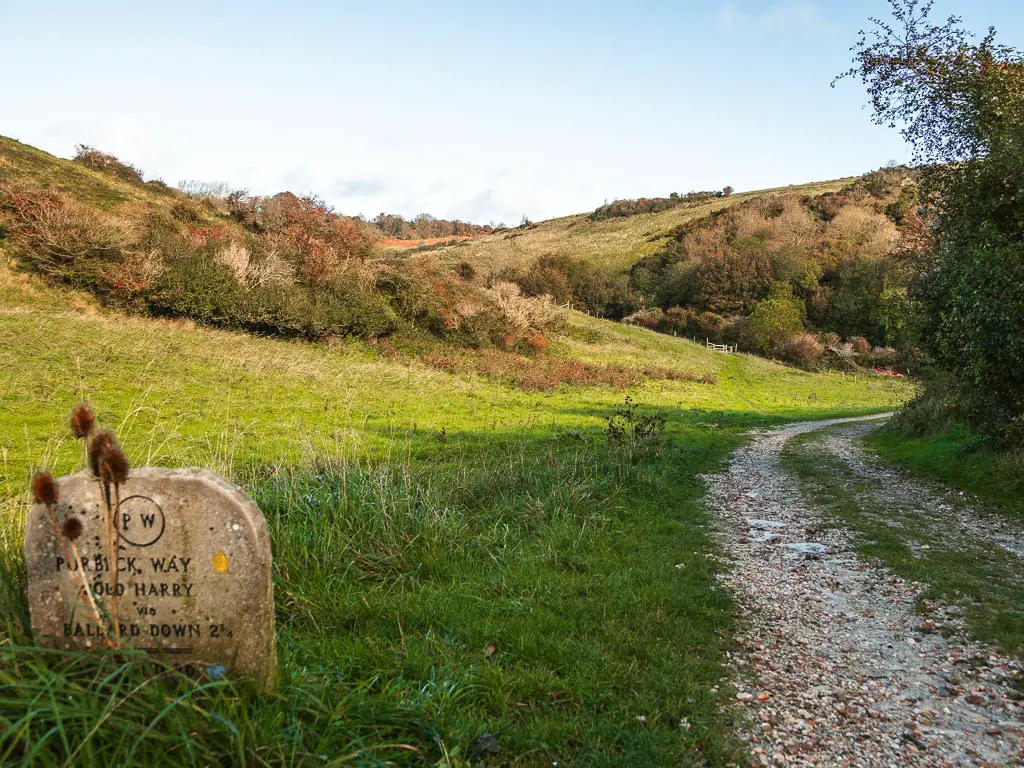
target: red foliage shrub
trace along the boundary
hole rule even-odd
[[[105,287],[104,272],[109,264],[121,259],[126,239],[118,227],[104,216],[55,190],[45,191],[16,184],[0,184],[0,211],[9,222],[8,231],[14,254],[36,271],[50,279],[68,282],[79,287],[94,289]]]
[[[550,340],[542,334],[536,333],[531,333],[524,338],[524,342],[532,352],[542,352],[547,350],[550,346]]]
[[[191,227],[186,234],[186,239],[190,246],[194,248],[200,248],[205,246],[212,240],[220,240],[227,237],[227,233],[216,227],[207,226]]]
[[[825,346],[815,335],[808,333],[800,333],[791,337],[780,345],[777,354],[780,359],[807,370],[819,368],[825,352]]]
[[[849,339],[854,352],[859,355],[863,355],[869,353],[872,348],[868,340],[864,336],[860,336]]]

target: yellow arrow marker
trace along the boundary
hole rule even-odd
[[[227,573],[229,568],[230,559],[223,551],[219,551],[211,560],[217,573]]]

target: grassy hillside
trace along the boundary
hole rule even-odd
[[[804,374],[748,356],[715,356],[690,343],[573,314],[566,332],[552,341],[560,353],[593,365],[611,362],[709,372],[716,382],[643,380],[625,392],[604,386],[565,387],[534,394],[470,372],[450,375],[365,342],[343,341],[336,346],[270,339],[101,311],[88,295],[66,293],[5,269],[0,274],[0,748],[0,763],[194,765],[424,764],[465,766],[490,732],[501,748],[483,764],[524,766],[724,764],[738,755],[731,736],[729,692],[717,688],[731,620],[729,601],[718,588],[697,475],[716,469],[748,428],[788,419],[876,411],[901,402],[907,389],[885,379]],[[29,635],[21,538],[31,472],[42,466],[62,474],[80,466],[79,446],[65,432],[68,410],[83,398],[119,433],[133,465],[208,465],[242,482],[266,512],[272,533],[281,687],[271,696],[231,681],[192,681],[133,657],[105,660],[36,650]],[[663,441],[608,440],[604,428],[626,395],[667,422]]]
[[[68,194],[81,203],[111,212],[133,204],[169,209],[173,202],[183,196],[158,181],[147,183],[133,183],[57,157],[8,137],[0,136],[0,183],[19,181],[57,189]]]
[[[642,258],[657,251],[679,226],[719,210],[770,192],[783,192],[802,195],[812,195],[837,191],[852,179],[839,180],[787,186],[783,188],[739,193],[690,206],[682,206],[658,213],[590,221],[587,213],[558,218],[494,234],[475,237],[457,244],[431,250],[449,264],[467,261],[484,274],[498,273],[507,268],[524,266],[545,255],[558,254],[584,260],[598,268],[615,271],[625,271]]]

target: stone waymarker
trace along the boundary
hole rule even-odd
[[[253,500],[239,487],[207,469],[134,469],[120,491],[121,502],[116,518],[119,546],[117,589],[122,645],[163,655],[176,664],[216,671],[226,669],[253,676],[272,687],[276,677],[270,541],[265,518]],[[100,608],[110,611],[112,586],[102,483],[86,471],[58,479],[59,499],[55,510],[58,526],[70,515],[78,516],[85,528],[75,543],[81,563],[70,563],[54,532],[45,505],[33,505],[26,524],[25,549],[32,628],[40,640],[55,647],[102,650],[107,643],[78,587],[73,569],[83,568]]]

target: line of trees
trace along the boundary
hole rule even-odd
[[[399,215],[382,213],[370,221],[383,233],[384,237],[405,240],[471,236],[492,233],[502,225],[478,225],[458,220],[438,219],[424,212],[411,219],[406,219]]]
[[[733,189],[730,185],[719,191],[692,191],[681,195],[674,192],[667,198],[646,198],[618,200],[600,206],[587,217],[591,221],[597,221],[611,218],[626,217],[647,213],[656,213],[685,205],[692,205],[701,203],[711,199],[727,197],[732,194]]]

